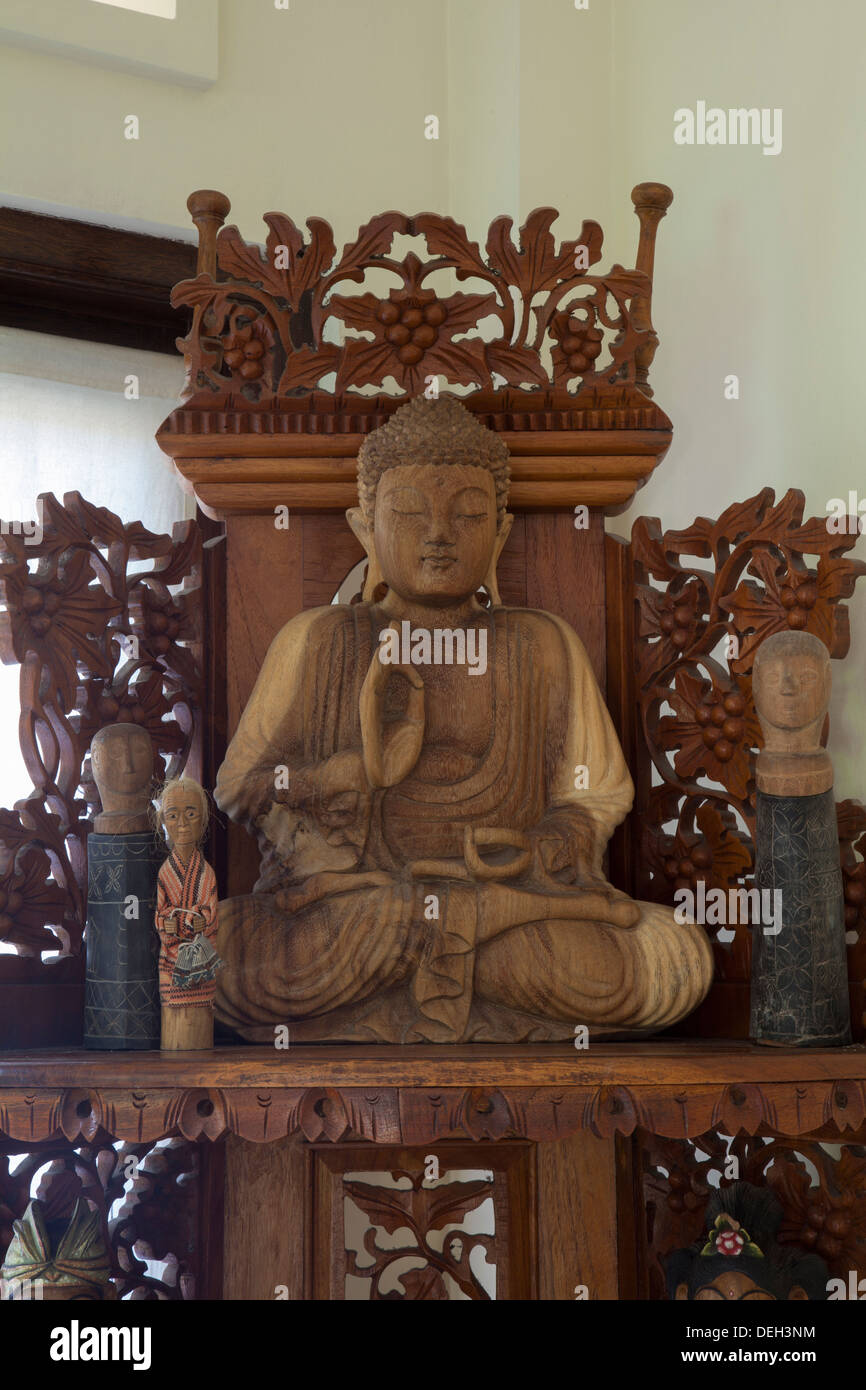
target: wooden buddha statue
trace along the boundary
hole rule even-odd
[[[576,1024],[605,1036],[648,1033],[667,1027],[697,1007],[711,984],[712,952],[700,926],[676,924],[671,909],[633,901],[606,882],[601,865],[608,837],[632,805],[633,785],[585,652],[573,630],[554,614],[500,605],[495,566],[510,529],[508,448],[452,397],[413,400],[367,438],[359,453],[359,508],[346,514],[370,561],[363,602],[308,610],[289,621],[274,639],[218,777],[214,799],[227,814],[257,835],[263,857],[255,893],[222,903],[219,949],[227,967],[218,980],[216,1016],[249,1039],[273,1041],[275,1025],[289,1024],[292,1039],[401,1042],[517,1041],[573,1038]],[[485,585],[492,604],[478,602]]]

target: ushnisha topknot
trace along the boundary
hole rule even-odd
[[[397,410],[391,419],[367,436],[358,453],[358,489],[360,505],[366,522],[372,527],[376,489],[380,477],[386,469],[402,466],[427,464],[440,465],[473,465],[488,469],[492,474],[496,491],[497,523],[500,527],[505,514],[510,478],[509,453],[504,441],[494,432],[484,427],[470,411],[454,396],[444,395],[432,400],[420,395]]]

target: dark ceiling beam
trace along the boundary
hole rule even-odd
[[[189,311],[172,309],[169,292],[176,283],[196,275],[196,247],[192,243],[114,229],[71,219],[0,207],[0,325],[44,333],[177,355],[175,339],[186,334],[190,321]]]

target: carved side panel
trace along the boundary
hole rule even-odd
[[[778,1234],[779,1244],[797,1246],[826,1260],[830,1277],[842,1280],[847,1289],[866,1275],[866,1147],[861,1144],[836,1145],[809,1140],[775,1137],[770,1141],[740,1132],[734,1139],[715,1129],[695,1139],[686,1141],[663,1139],[640,1130],[635,1139],[640,1208],[645,1220],[639,1224],[638,1271],[640,1298],[659,1299],[666,1298],[663,1256],[704,1236],[704,1212],[713,1187],[723,1188],[739,1178],[759,1186],[770,1185],[780,1200],[785,1214]]]
[[[20,743],[34,791],[11,810],[0,810],[0,938],[35,963],[46,951],[79,956],[85,919],[86,881],[86,839],[92,815],[102,809],[89,767],[89,743],[98,729],[111,722],[134,722],[147,730],[153,742],[157,777],[173,776],[183,767],[197,740],[203,694],[199,672],[201,539],[194,522],[178,523],[172,537],[152,533],[70,492],[61,504],[51,493],[40,497],[42,535],[25,535],[18,524],[4,521],[0,527],[0,660],[21,665]],[[34,981],[34,970],[22,972],[14,957],[0,956],[0,979]]]
[[[72,1143],[62,1137],[24,1150],[9,1140],[0,1149],[0,1264],[12,1237],[12,1221],[22,1216],[32,1196],[46,1201],[48,1219],[68,1216],[77,1197],[84,1197],[99,1214],[119,1298],[171,1301],[195,1298],[201,1271],[199,1227],[199,1146],[178,1138],[146,1143],[114,1142],[106,1136],[91,1143]]]
[[[856,519],[848,518],[848,530],[830,530],[825,517],[804,519],[804,494],[791,489],[777,502],[770,488],[730,507],[715,521],[702,517],[683,530],[662,532],[657,518],[640,518],[633,526],[630,549],[636,613],[634,728],[636,800],[631,826],[638,845],[634,884],[638,897],[673,904],[676,889],[752,887],[753,883],[755,806],[754,755],[762,743],[751,693],[751,666],[760,643],[774,632],[806,630],[818,636],[837,660],[847,654],[850,638],[846,604],[866,563],[845,556],[857,541]],[[866,869],[863,865],[866,808],[852,801],[838,805],[851,979],[860,980],[866,972]],[[717,982],[704,1008],[712,1033],[723,1018],[728,1036],[746,1033],[748,1004],[741,990],[736,1018],[725,986],[743,986],[749,980],[751,941],[749,924],[708,922],[707,931],[714,940]]]
[[[335,1146],[314,1151],[313,1196],[313,1294],[318,1299],[388,1301],[487,1301],[530,1297],[535,1278],[526,1238],[533,1212],[531,1146],[524,1144],[502,1143],[484,1148],[437,1144],[425,1151]]]

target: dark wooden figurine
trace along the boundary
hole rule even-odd
[[[149,1050],[159,1045],[159,1009],[156,938],[152,928],[157,879],[161,858],[150,821],[150,793],[153,771],[153,751],[149,733],[136,724],[117,723],[98,731],[91,744],[91,765],[104,810],[94,820],[94,832],[88,836],[88,880],[84,1043],[87,1048],[110,1050]]]
[[[794,631],[774,634],[761,645],[754,661],[753,692],[766,744],[756,760],[756,887],[779,896],[772,926],[761,922],[754,928],[752,966],[751,1035],[759,1043],[785,1045],[840,1045],[851,1041],[844,925],[843,883],[839,857],[831,758],[819,744],[831,692],[830,657],[826,646],[812,634]]]

